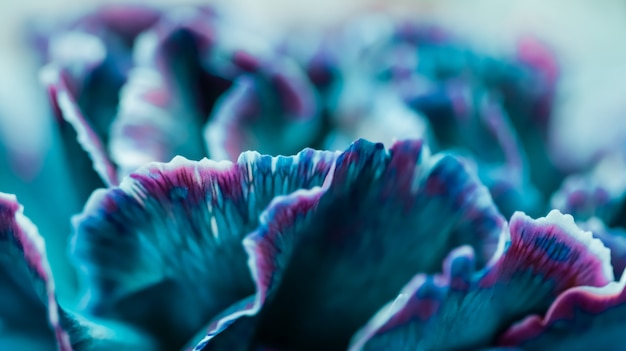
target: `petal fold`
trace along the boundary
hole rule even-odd
[[[85,174],[90,174],[89,170],[93,169],[97,174],[99,180],[95,179],[84,185],[87,193],[103,184],[109,186],[118,185],[118,180],[116,167],[108,155],[106,141],[93,127],[92,122],[82,113],[75,96],[69,87],[69,74],[61,68],[52,64],[45,67],[42,72],[42,79],[46,85],[56,113],[68,125],[60,126],[63,134],[76,134],[76,139],[82,150],[73,149],[71,144],[69,135],[63,137],[70,167],[73,168],[76,176],[80,173],[83,182],[89,181]],[[79,152],[86,152],[89,159],[80,156]],[[73,130],[66,130],[69,126]]]
[[[382,347],[389,350],[426,349],[454,350],[459,349],[476,349],[492,345],[501,331],[530,314],[546,312],[553,301],[564,291],[581,286],[604,286],[614,280],[608,251],[598,239],[576,227],[572,217],[553,210],[547,217],[534,220],[520,213],[514,214],[510,224],[510,238],[504,238],[502,249],[488,266],[478,272],[474,270],[475,264],[471,247],[461,248],[452,253],[445,262],[443,275],[432,276],[421,274],[413,279],[395,301],[378,313],[357,335],[353,341],[352,350],[376,350]]]
[[[2,317],[7,320],[10,329],[15,322],[17,329],[26,328],[25,333],[39,336],[56,344],[61,351],[72,351],[68,334],[63,328],[59,318],[60,310],[56,300],[54,284],[50,267],[46,257],[44,241],[33,224],[24,216],[22,208],[14,196],[0,193],[0,253],[2,257],[2,288],[4,297],[12,296],[16,299],[7,305],[2,304]],[[21,313],[28,313],[26,319]],[[21,322],[26,323],[20,327]]]
[[[277,57],[272,64],[268,64],[251,75],[245,75],[234,81],[233,87],[217,102],[211,118],[205,128],[205,137],[211,159],[233,159],[244,150],[256,150],[262,153],[275,154],[290,154],[297,150],[310,145],[320,137],[322,120],[318,113],[314,88],[300,68],[288,59]]]
[[[92,167],[106,186],[118,185],[115,163],[108,156],[109,129],[117,111],[119,90],[126,80],[131,64],[131,52],[136,36],[155,22],[161,13],[149,7],[128,5],[114,5],[101,8],[59,28],[40,29],[39,45],[43,52],[44,59],[48,64],[43,68],[41,76],[44,84],[47,88],[53,111],[57,118],[70,165],[74,169],[77,182],[87,183],[86,175]],[[85,185],[87,195],[101,184],[94,180]]]
[[[587,350],[591,349],[618,350],[623,349],[623,331],[626,326],[626,273],[619,282],[613,282],[602,287],[593,287],[587,286],[574,288],[565,292],[553,303],[545,316],[531,316],[506,331],[498,340],[499,344],[505,346],[517,346],[525,349],[550,350]]]
[[[241,154],[238,162],[203,160],[197,162],[178,157],[166,164],[154,163],[132,174],[118,188],[96,191],[88,202],[82,214],[74,218],[75,232],[73,251],[88,286],[86,296],[89,310],[95,315],[129,321],[160,337],[171,348],[180,347],[201,328],[229,306],[254,293],[254,286],[248,267],[242,240],[258,226],[260,214],[276,196],[321,185],[334,164],[336,153],[307,149],[294,156],[263,156],[255,152]]]
[[[3,298],[12,298],[9,306],[0,305],[0,316],[5,324],[1,332],[0,345],[5,346],[14,342],[20,344],[12,346],[16,349],[30,349],[33,344],[37,344],[37,350],[56,349],[60,351],[102,351],[114,349],[124,351],[147,348],[161,350],[154,340],[128,325],[106,321],[98,321],[87,319],[60,306],[55,295],[55,284],[47,258],[44,241],[33,224],[23,214],[22,208],[13,196],[0,193],[0,275],[0,289],[3,293]]]
[[[207,7],[187,8],[174,9],[164,16],[153,26],[138,37],[134,48],[133,67],[129,74],[128,80],[122,88],[118,113],[111,129],[111,156],[119,166],[122,177],[151,162],[167,162],[177,155],[181,155],[191,159],[200,159],[206,155],[200,131],[216,98],[229,86],[229,82],[208,72],[205,67],[204,58],[210,50],[214,49],[217,17],[213,9]]]
[[[323,187],[276,199],[267,211],[259,229],[245,240],[257,286],[257,301],[264,304],[253,318],[254,340],[240,342],[258,346],[292,349],[333,349],[347,346],[350,337],[379,307],[392,298],[417,271],[436,272],[446,254],[454,247],[465,244],[472,245],[479,253],[478,263],[483,266],[494,252],[504,222],[492,203],[487,191],[457,160],[449,156],[429,156],[420,141],[403,141],[395,143],[388,152],[382,145],[359,140],[339,156],[335,170]],[[213,350],[209,341],[203,350]],[[217,344],[220,340],[219,335],[213,342]]]

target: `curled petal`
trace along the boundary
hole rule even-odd
[[[111,153],[113,158],[120,166],[122,175],[127,175],[146,163],[153,162],[166,162],[176,155],[182,155],[194,159],[199,159],[205,156],[204,147],[199,130],[208,116],[209,110],[217,95],[221,94],[229,84],[220,78],[209,74],[203,66],[202,57],[213,47],[215,31],[215,15],[209,8],[181,8],[163,16],[157,24],[139,36],[135,47],[134,66],[129,75],[128,81],[122,89],[119,112],[112,127]]]
[[[79,176],[78,180],[85,182],[85,171],[91,169],[90,162],[106,186],[117,185],[118,181],[115,166],[108,156],[109,129],[117,110],[119,90],[126,79],[131,63],[131,49],[138,33],[150,26],[160,16],[157,11],[147,7],[118,5],[104,7],[61,28],[47,31],[40,43],[45,49],[45,61],[50,63],[43,69],[42,78],[47,88],[54,112],[57,116],[69,161]],[[93,181],[85,186],[87,194],[99,186],[98,182]],[[84,157],[83,150],[87,153],[91,161]],[[75,145],[76,136],[79,146]],[[127,21],[131,16],[133,21]]]
[[[284,347],[288,349],[323,349],[345,347],[352,333],[384,303],[395,296],[405,282],[417,272],[435,272],[448,251],[457,245],[470,244],[479,252],[479,264],[484,265],[494,252],[504,222],[491,202],[486,190],[454,158],[447,156],[430,157],[419,140],[398,142],[387,152],[382,145],[359,140],[339,156],[333,175],[323,187],[277,199],[269,208],[259,229],[245,240],[256,280],[258,301],[264,304],[257,316],[252,317],[256,322],[255,340],[251,341],[254,346]]]
[[[256,72],[254,76],[245,75],[237,80],[232,87],[217,103],[211,119],[205,128],[205,137],[211,158],[218,159],[235,159],[240,152],[247,150],[257,150],[263,153],[276,154],[289,154],[310,144],[319,137],[322,119],[318,117],[315,103],[316,97],[314,89],[302,72],[291,61],[279,58],[277,63]]]
[[[431,276],[421,274],[415,277],[394,302],[379,312],[354,339],[352,350],[375,350],[385,347],[390,350],[421,349],[475,349],[492,345],[499,332],[530,313],[544,313],[561,292],[580,286],[604,286],[613,280],[608,251],[599,240],[592,238],[591,232],[584,232],[576,227],[571,217],[553,211],[547,217],[533,220],[517,212],[511,220],[510,238],[503,242],[502,252],[496,256],[492,263],[479,272],[475,271],[473,253],[470,247],[460,248],[451,254],[446,261],[443,275]]]
[[[71,166],[78,168],[77,171],[84,169],[89,169],[93,168],[105,185],[109,186],[118,185],[118,180],[115,167],[107,153],[105,141],[102,136],[97,133],[88,119],[82,113],[76,101],[76,98],[69,87],[68,74],[62,69],[53,65],[48,65],[42,72],[42,78],[47,86],[48,92],[56,112],[73,130],[76,134],[77,140],[81,147],[88,155],[91,160],[90,162],[78,157],[71,157],[77,155],[68,145],[66,148],[71,158],[69,161]],[[87,184],[88,192],[98,187],[99,182],[95,181]],[[81,174],[81,178],[85,178],[84,174]]]
[[[17,202],[14,196],[0,193],[0,248],[3,261],[2,265],[4,296],[11,296],[14,292],[20,304],[19,313],[30,311],[28,318],[30,323],[28,332],[34,334],[41,333],[41,320],[48,320],[60,351],[72,351],[68,334],[62,327],[59,315],[60,310],[56,300],[54,284],[49,264],[46,257],[44,241],[33,224],[23,214],[23,209]],[[9,319],[8,323],[16,322],[22,317],[18,314],[12,315],[2,317]]]
[[[336,153],[308,149],[292,157],[271,157],[252,152],[243,153],[236,164],[228,161],[217,162],[205,159],[195,162],[179,157],[167,164],[152,164],[127,177],[119,187],[95,192],[87,204],[83,213],[74,219],[76,231],[73,250],[89,288],[86,295],[89,310],[94,314],[129,321],[160,337],[166,346],[172,348],[181,347],[190,337],[227,307],[254,293],[254,285],[251,279],[242,242],[244,237],[257,227],[260,214],[274,197],[301,189],[321,185],[334,163]]]
[[[596,216],[605,217],[606,213],[614,199],[611,199],[609,192],[600,185],[584,177],[574,175],[567,178],[559,190],[552,198],[552,206],[572,215],[579,220],[585,220]]]
[[[59,351],[102,351],[114,349],[122,351],[127,351],[139,348],[147,348],[161,350],[151,339],[135,329],[124,324],[89,320],[63,308],[57,303],[54,280],[47,260],[44,241],[33,224],[23,215],[21,206],[16,202],[15,197],[0,193],[0,255],[2,259],[0,289],[3,293],[3,298],[16,297],[11,302],[12,306],[0,306],[0,314],[7,324],[3,331],[10,335],[2,335],[1,346],[8,346],[4,343],[16,342],[15,349],[27,349],[27,345],[38,344],[37,349],[53,349],[50,345],[56,343]],[[25,335],[29,339],[20,341],[20,335]],[[19,324],[20,320],[26,322],[24,325]]]
[[[561,187],[552,197],[552,206],[572,214],[578,220],[584,221],[592,217],[597,217],[612,226],[623,224],[624,201],[626,193],[626,183],[624,176],[626,172],[626,156],[621,152],[616,152],[605,156],[589,173],[571,175],[565,179]]]
[[[443,88],[439,86],[430,87],[413,97],[407,98],[410,106],[424,114],[430,122],[436,140],[442,148],[459,148],[464,152],[469,152],[480,166],[477,170],[480,179],[489,189],[499,209],[508,217],[516,210],[535,211],[540,198],[535,195],[533,200],[529,202],[530,196],[520,196],[516,194],[538,193],[531,183],[524,148],[505,110],[500,105],[500,101],[494,96],[461,80],[443,84]],[[410,89],[417,92],[421,89]]]
[[[528,317],[523,321],[509,329],[500,336],[498,343],[505,346],[517,346],[525,349],[568,350],[585,350],[594,349],[617,350],[623,347],[623,331],[626,326],[626,273],[619,282],[613,282],[602,287],[593,287],[587,286],[571,289],[562,294],[552,305],[544,317],[537,315]]]
[[[626,230],[623,228],[608,228],[602,221],[597,218],[592,218],[578,225],[585,230],[592,232],[594,237],[599,239],[610,250],[611,256],[611,262],[614,274],[617,278],[626,268]]]
[[[199,351],[246,350],[250,347],[259,322],[258,313],[265,303],[267,298],[274,293],[281,280],[282,276],[292,252],[297,231],[317,204],[324,191],[320,186],[307,190],[301,189],[288,195],[276,197],[261,215],[259,228],[246,237],[243,242],[249,258],[249,264],[256,287],[256,294],[251,298],[238,303],[228,310],[225,316],[217,321],[201,341],[196,346],[194,350]]]

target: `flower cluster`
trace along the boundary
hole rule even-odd
[[[42,77],[74,181],[72,195],[85,206],[73,219],[69,255],[81,282],[80,302],[58,300],[54,287],[65,283],[53,278],[42,237],[13,195],[0,194],[0,319],[0,349],[80,351],[95,350],[555,350],[622,349],[619,331],[626,325],[626,238],[624,214],[626,164],[622,152],[606,155],[591,172],[570,175],[549,158],[551,108],[559,74],[555,57],[537,39],[523,38],[512,58],[500,59],[481,56],[438,27],[376,15],[356,19],[301,43],[302,36],[272,36],[209,7],[159,9],[127,5],[105,7],[37,36],[35,48],[43,62]]]

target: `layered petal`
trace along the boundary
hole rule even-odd
[[[156,24],[137,39],[134,52],[134,66],[122,90],[120,104],[116,120],[112,128],[111,152],[113,158],[120,166],[122,175],[126,175],[148,162],[166,162],[176,155],[181,155],[193,159],[199,159],[206,155],[200,131],[215,100],[230,84],[227,80],[209,73],[203,58],[216,46],[217,16],[212,8],[174,8]]]
[[[507,112],[500,106],[500,102],[496,95],[488,93],[479,86],[473,86],[471,82],[458,80],[432,87],[433,91],[427,91],[409,99],[409,104],[418,111],[422,111],[429,119],[438,146],[444,149],[458,149],[470,156],[477,165],[476,171],[483,183],[487,186],[499,209],[507,216],[518,210],[529,212],[538,211],[543,200],[531,182],[529,176],[529,170],[524,150],[518,136],[509,119]],[[425,103],[425,109],[418,106]],[[520,192],[529,196],[519,196]]]
[[[108,155],[109,129],[117,111],[119,90],[126,80],[131,64],[131,52],[135,38],[140,32],[154,23],[160,14],[155,9],[141,6],[117,5],[104,7],[61,28],[47,29],[45,35],[40,34],[41,38],[38,44],[43,52],[44,60],[50,63],[42,70],[42,81],[47,88],[53,111],[57,118],[67,154],[68,162],[73,170],[76,182],[84,185],[83,197],[102,184],[108,185],[117,185],[118,181],[115,166]],[[90,179],[92,167],[100,179]]]
[[[277,57],[252,75],[245,75],[235,81],[234,85],[218,102],[205,131],[205,137],[211,159],[234,159],[242,152],[250,149],[269,154],[290,154],[304,147],[310,146],[319,139],[322,131],[322,120],[317,111],[315,90],[302,71],[290,59]]]
[[[340,114],[332,121],[340,131],[343,125],[349,125],[350,133],[368,131],[360,137],[378,137],[389,130],[398,137],[428,137],[428,141],[435,151],[455,149],[470,154],[480,166],[478,176],[489,189],[499,209],[507,216],[518,210],[538,215],[545,200],[534,184],[542,185],[539,189],[551,193],[556,185],[549,165],[544,163],[545,155],[535,156],[537,149],[533,143],[546,139],[535,136],[518,135],[516,128],[521,123],[524,127],[523,131],[539,129],[530,126],[538,116],[534,109],[524,109],[516,101],[521,100],[533,104],[550,93],[528,90],[528,81],[535,81],[534,63],[541,58],[526,50],[524,60],[498,60],[478,54],[440,28],[416,22],[395,22],[380,15],[370,15],[346,27],[335,44],[335,56],[339,57],[340,83],[335,85],[335,95],[344,96],[348,103],[342,102],[331,108],[331,114]],[[394,114],[389,107],[383,114],[377,110],[381,93],[388,89],[412,114],[413,121],[391,118]],[[429,134],[416,132],[412,125],[423,124],[422,115],[427,120]],[[342,111],[342,104],[358,112],[351,116]],[[379,114],[373,119],[383,121],[373,127],[368,114]],[[387,127],[391,125],[402,126],[402,131]],[[528,152],[533,152],[533,160],[525,159]],[[542,159],[540,165],[529,164],[536,159]],[[520,194],[533,193],[532,198],[526,198]],[[378,141],[387,141],[383,138],[374,139]],[[547,185],[544,179],[550,179]]]
[[[63,308],[58,304],[55,293],[55,284],[46,256],[45,245],[35,226],[23,214],[22,209],[13,196],[0,193],[0,290],[3,294],[4,301],[0,307],[0,316],[3,320],[0,345],[7,349],[26,349],[71,351],[129,350],[145,348],[162,350],[153,340],[131,327],[118,323],[88,320]]]
[[[624,176],[626,172],[626,157],[621,150],[604,156],[589,172],[572,175],[565,179],[561,187],[552,197],[552,206],[572,214],[578,220],[583,221],[593,217],[599,218],[612,226],[616,225],[625,226],[623,213],[626,208],[624,201],[626,193],[626,183]]]
[[[521,347],[525,349],[548,350],[587,350],[592,349],[615,350],[623,349],[623,331],[626,326],[626,273],[619,282],[614,282],[602,287],[579,287],[569,290],[561,295],[552,305],[544,317],[536,315],[528,318],[506,331],[498,340],[499,344]]]
[[[2,329],[2,339],[21,334],[33,337],[47,349],[53,349],[56,343],[61,351],[72,351],[68,336],[61,326],[59,319],[59,311],[54,292],[54,284],[46,257],[43,238],[39,234],[33,224],[23,215],[23,211],[14,196],[0,193],[0,227],[1,287],[3,294],[3,302],[0,308],[1,317],[7,323],[7,327]]]
[[[118,184],[117,171],[107,152],[105,139],[95,131],[89,119],[82,113],[75,96],[69,88],[68,73],[61,68],[51,65],[42,70],[42,78],[47,87],[56,115],[63,119],[60,128],[64,142],[69,165],[73,170],[74,176],[78,176],[81,181],[78,185],[84,187],[83,192],[88,193],[104,184],[109,186]],[[78,141],[80,149],[73,147],[72,140]],[[93,169],[99,178],[89,177]],[[88,157],[84,157],[85,151]]]
[[[510,223],[510,237],[503,242],[502,250],[486,268],[476,272],[472,249],[468,247],[460,248],[449,256],[444,267],[444,275],[432,276],[421,274],[415,277],[394,302],[380,311],[356,337],[352,346],[353,350],[377,350],[382,348],[391,350],[422,349],[454,350],[459,349],[476,349],[493,345],[497,335],[513,323],[532,313],[543,314],[560,293],[568,289],[580,286],[603,286],[614,280],[608,251],[598,239],[594,239],[590,232],[584,232],[576,227],[571,216],[563,215],[556,211],[543,218],[533,220],[519,213],[514,215]]]
[[[292,157],[271,157],[252,152],[242,154],[237,163],[204,160],[196,162],[179,157],[167,164],[152,164],[127,177],[119,187],[95,192],[80,215],[74,221],[76,232],[72,249],[88,287],[85,297],[88,308],[93,314],[131,322],[158,336],[169,349],[179,347],[226,308],[255,293],[242,242],[243,238],[257,227],[260,214],[275,196],[321,185],[334,163],[336,153],[308,149]]]
[[[592,218],[584,222],[577,224],[583,229],[592,232],[594,237],[599,239],[610,250],[611,256],[611,264],[613,268],[614,275],[617,277],[626,269],[626,230],[623,228],[609,228],[604,222],[597,218]]]
[[[454,247],[465,244],[472,245],[479,253],[479,264],[484,265],[494,252],[503,223],[485,188],[454,158],[447,156],[429,156],[419,141],[398,141],[388,152],[382,145],[359,140],[339,157],[333,176],[323,188],[315,189],[275,200],[266,213],[259,229],[245,240],[257,286],[257,303],[264,303],[257,315],[243,318],[230,327],[255,336],[253,340],[238,340],[238,349],[261,346],[291,349],[338,349],[346,346],[351,336],[382,304],[391,299],[416,272],[436,272],[446,254]],[[236,333],[227,328],[222,334],[202,344],[204,350],[227,349],[220,348],[222,340],[235,338]]]
[[[270,43],[258,40],[258,33],[249,33],[209,8],[181,8],[173,11],[139,38],[135,53],[135,67],[123,91],[118,119],[113,127],[112,156],[121,165],[123,174],[128,174],[143,164],[154,161],[166,161],[177,155],[198,159],[208,154],[215,160],[235,160],[241,152],[252,149],[271,154],[292,154],[306,146],[317,136],[315,93],[303,72],[289,59],[278,53]],[[207,122],[205,135],[201,132]]]

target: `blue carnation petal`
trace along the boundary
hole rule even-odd
[[[206,334],[202,335],[198,342],[193,349],[195,351],[245,351],[251,349],[251,342],[254,338],[254,334],[257,328],[258,318],[255,314],[258,312],[260,305],[257,304],[258,299],[253,295],[236,303],[227,309],[211,323]]]
[[[85,295],[89,309],[93,314],[129,321],[159,336],[171,348],[179,347],[229,305],[254,293],[254,286],[247,264],[247,259],[242,243],[243,238],[258,226],[260,214],[275,196],[321,185],[334,164],[336,153],[307,149],[294,156],[269,157],[253,152],[243,153],[236,164],[228,161],[217,162],[205,159],[197,162],[178,157],[166,164],[154,163],[130,175],[119,187],[95,192],[88,202],[82,214],[74,219],[75,236],[72,250],[89,288]]]
[[[205,128],[205,139],[212,159],[235,159],[243,150],[256,150],[262,153],[275,154],[290,154],[313,143],[320,136],[323,119],[318,114],[316,103],[317,97],[313,87],[304,74],[290,59],[276,57],[271,64],[266,64],[252,74],[243,76],[235,81],[232,87],[217,102],[210,120]]]
[[[561,187],[552,197],[552,206],[573,215],[576,220],[584,221],[592,217],[597,217],[611,226],[624,226],[624,218],[626,187],[625,177],[626,171],[626,155],[621,151],[616,151],[603,157],[591,170],[585,173],[571,175],[565,179]]]
[[[606,224],[597,218],[592,218],[578,225],[583,229],[592,232],[594,237],[599,239],[611,251],[611,262],[614,274],[616,277],[621,275],[626,269],[626,229],[622,228],[610,228],[605,225]]]
[[[480,253],[480,261],[483,265],[494,252],[504,222],[491,201],[486,190],[452,157],[429,157],[419,141],[397,142],[388,152],[382,145],[360,140],[339,156],[333,175],[323,187],[277,199],[265,213],[260,228],[245,240],[257,286],[258,304],[263,303],[256,319],[257,328],[255,341],[241,340],[252,345],[302,349],[346,346],[351,335],[384,303],[395,296],[405,282],[417,272],[435,272],[450,249],[463,244],[473,245]]]
[[[576,227],[572,217],[553,211],[547,217],[534,220],[520,213],[514,214],[510,224],[510,238],[503,237],[502,250],[487,267],[478,272],[474,271],[474,261],[472,249],[468,247],[458,249],[449,256],[444,267],[444,274],[439,276],[417,275],[393,303],[379,312],[353,340],[352,350],[377,350],[384,346],[389,350],[420,349],[475,349],[492,345],[501,330],[532,313],[545,313],[550,305],[562,292],[577,286],[603,286],[614,280],[608,251],[598,239]]]
[[[626,273],[619,282],[613,282],[602,287],[579,287],[566,291],[554,302],[544,317],[537,315],[531,316],[508,330],[498,339],[499,345],[510,346],[516,346],[524,349],[537,350],[568,350],[579,351],[595,349],[602,350],[619,350],[623,348],[623,331],[626,327]]]
[[[199,351],[246,350],[253,346],[254,339],[259,323],[259,317],[258,313],[263,307],[267,298],[273,294],[281,281],[282,275],[291,256],[294,244],[297,239],[298,231],[312,212],[326,188],[315,187],[311,189],[301,189],[290,194],[276,197],[261,215],[259,227],[244,239],[244,245],[249,257],[249,264],[256,287],[256,293],[251,299],[245,300],[229,310],[225,317],[219,319],[215,325],[197,345],[194,350]]]
[[[53,111],[59,120],[59,130],[62,135],[70,165],[78,182],[84,183],[86,196],[94,189],[102,184],[96,179],[89,181],[85,175],[93,168],[104,184],[108,186],[119,184],[115,166],[108,155],[109,130],[117,111],[119,91],[126,79],[131,63],[131,50],[133,41],[139,33],[154,23],[160,14],[150,7],[125,5],[103,7],[59,29],[48,30],[45,34],[40,34],[44,60],[49,63],[42,71],[42,79],[47,88]]]
[[[113,349],[123,351],[147,348],[161,350],[154,340],[128,325],[106,321],[89,320],[63,308],[58,304],[55,292],[55,283],[47,260],[44,241],[33,224],[23,214],[22,208],[13,196],[0,193],[0,256],[3,260],[0,266],[0,288],[4,300],[10,304],[0,306],[0,316],[3,320],[3,327],[0,333],[0,346],[10,349],[37,350],[57,349],[61,351],[103,351]]]
[[[134,61],[128,80],[122,89],[118,113],[111,131],[111,157],[119,164],[121,175],[127,175],[149,162],[167,162],[177,155],[181,155],[191,159],[200,159],[206,155],[205,147],[200,131],[215,99],[231,84],[227,81],[211,74],[204,67],[203,58],[214,46],[217,17],[212,8],[193,8],[175,9],[166,14],[153,26],[138,37],[135,44]]]
[[[69,158],[69,166],[74,169],[74,176],[81,175],[77,185],[84,187],[83,193],[89,193],[103,184],[109,186],[118,185],[117,169],[107,154],[106,142],[102,134],[95,129],[92,120],[82,112],[75,95],[68,87],[71,78],[66,70],[53,64],[44,68],[42,76],[56,112],[71,127],[82,150],[72,149],[72,143],[69,138],[64,137],[65,148]],[[100,179],[89,179],[88,175],[92,168],[97,174]],[[81,152],[86,152],[90,160],[81,157]]]
[[[16,200],[14,196],[0,193],[0,254],[2,259],[0,267],[3,302],[0,308],[0,314],[6,326],[1,332],[10,334],[6,336],[2,335],[2,340],[12,338],[10,333],[31,335],[47,347],[58,343],[59,349],[63,351],[72,351],[67,333],[62,329],[59,319],[59,311],[54,291],[54,284],[50,268],[46,256],[43,239],[39,234],[34,226],[23,214],[23,209]]]

